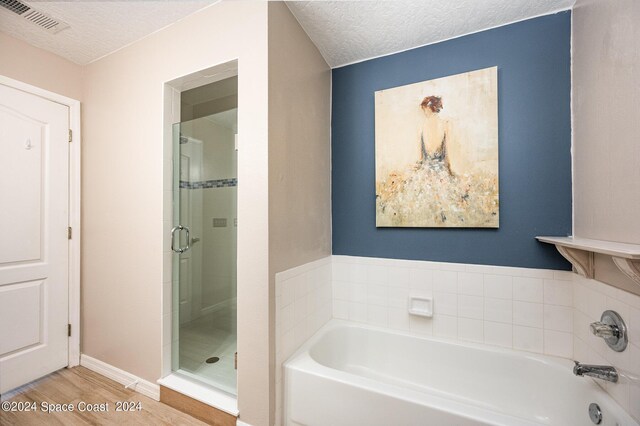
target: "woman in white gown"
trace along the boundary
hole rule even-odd
[[[431,168],[438,171],[444,169],[451,175],[453,175],[450,164],[447,148],[447,136],[449,132],[449,123],[440,117],[439,113],[443,108],[442,98],[437,96],[426,96],[420,105],[425,117],[420,132],[419,150],[420,156],[419,165]]]

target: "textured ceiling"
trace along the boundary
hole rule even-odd
[[[215,0],[166,0],[90,1],[83,0],[67,1],[31,1],[27,0],[23,3],[69,24],[69,28],[54,35],[5,9],[0,7],[0,30],[10,35],[66,58],[78,64],[86,64],[121,48],[217,1]]]
[[[384,1],[288,1],[288,6],[330,65],[334,67],[396,52],[536,16],[570,8],[576,0],[388,0]],[[102,0],[46,1],[26,0],[25,3],[69,24],[70,28],[54,35],[0,7],[0,30],[79,64],[86,64],[119,49],[196,11],[216,2],[218,0],[136,0],[122,1]]]
[[[570,8],[576,0],[394,0],[388,1],[288,1],[287,5],[332,68],[400,51],[521,20]]]

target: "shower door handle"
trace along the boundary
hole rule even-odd
[[[188,227],[180,225],[173,227],[171,234],[171,247],[172,251],[177,252],[175,253],[181,254],[185,252],[190,249],[191,245],[190,235],[190,231]],[[184,247],[176,247],[176,232],[179,236],[179,233],[184,229],[186,233],[186,237],[187,245]],[[178,243],[179,245],[179,240]]]
[[[186,252],[187,251],[191,248],[191,244],[190,231],[188,227],[184,226],[183,229],[185,230],[186,234],[186,240],[187,244],[183,249],[182,247],[182,252]]]
[[[175,226],[171,231],[171,250],[175,252],[180,254],[183,253],[183,250],[179,248],[176,248],[176,232],[180,232],[183,228],[183,226]]]

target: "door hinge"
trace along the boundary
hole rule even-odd
[[[72,142],[72,131],[73,130],[69,129],[69,137],[68,141],[71,142]]]
[[[71,337],[71,324],[68,324],[68,337]]]
[[[72,227],[68,227],[68,239],[71,240],[72,238]]]
[[[234,357],[234,369],[236,369],[237,371],[238,365],[238,354],[239,353],[235,352]]]

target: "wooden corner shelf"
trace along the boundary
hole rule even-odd
[[[640,245],[575,237],[536,236],[538,241],[555,245],[560,254],[568,260],[579,274],[588,278],[594,278],[594,253],[604,254],[610,256],[617,267],[627,276],[637,284],[640,285]]]

